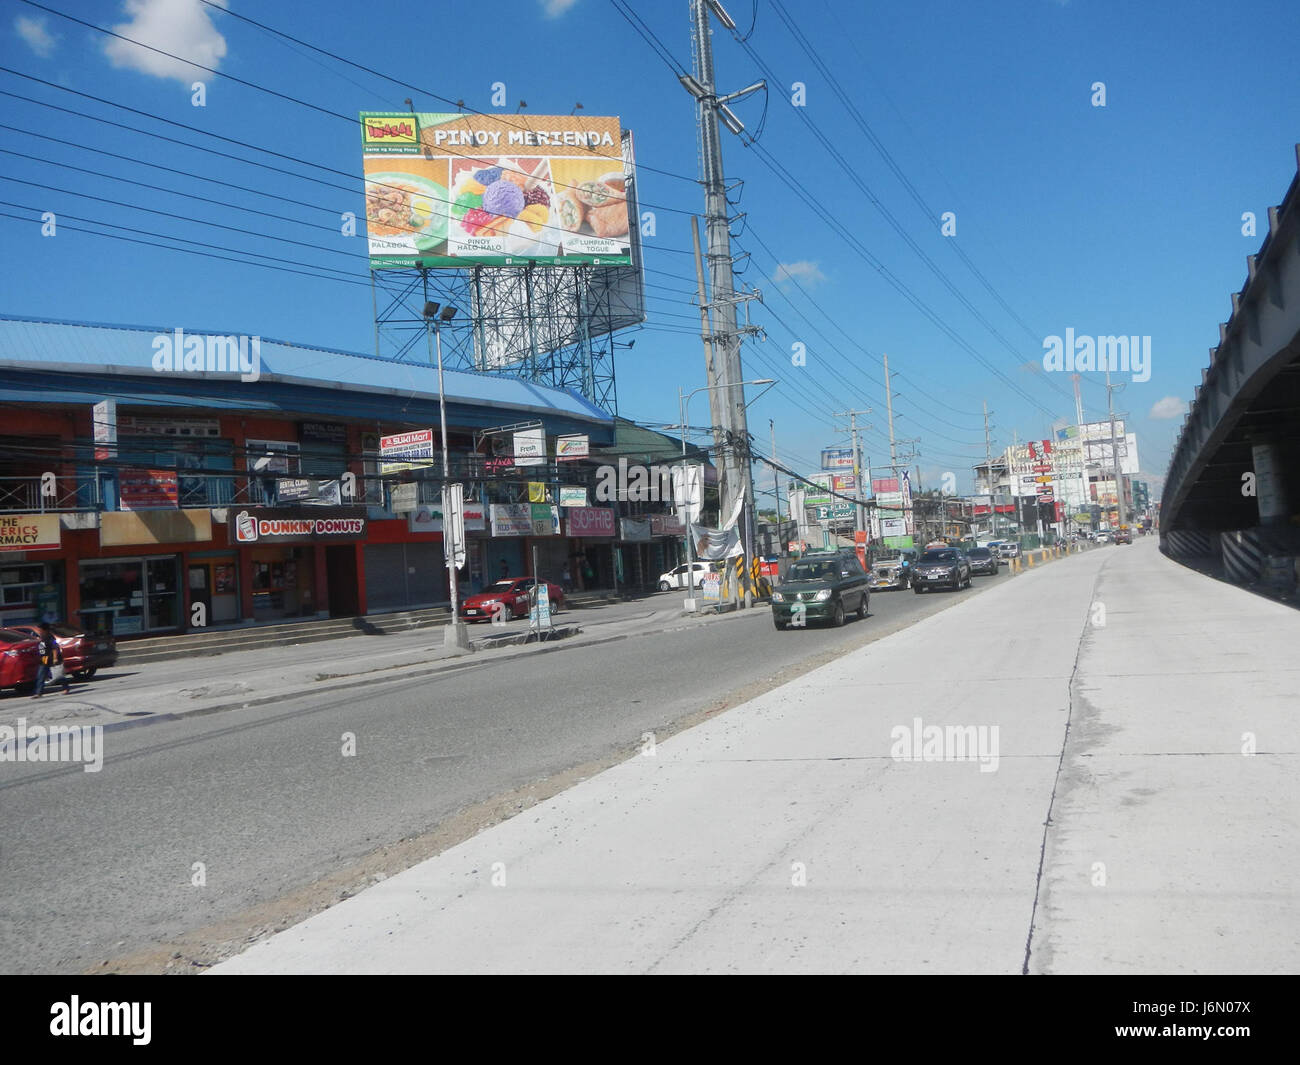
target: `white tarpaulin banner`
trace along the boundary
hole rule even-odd
[[[720,561],[743,554],[738,528],[734,527],[724,530],[712,529],[701,526],[690,524],[688,528],[695,552],[695,558],[704,561]]]
[[[688,523],[694,522],[698,517],[702,502],[703,468],[698,465],[672,466],[672,480],[673,498],[677,506],[679,516]]]

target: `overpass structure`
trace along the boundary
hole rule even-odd
[[[1268,208],[1268,232],[1258,252],[1247,257],[1247,279],[1241,290],[1231,294],[1232,314],[1219,328],[1220,335],[1189,408],[1171,458],[1161,504],[1161,548],[1174,558],[1220,555],[1227,575],[1245,584],[1262,580],[1294,586],[1300,550],[1300,351],[1300,148],[1297,144],[1297,172],[1280,206]]]

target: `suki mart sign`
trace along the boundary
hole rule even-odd
[[[354,541],[364,538],[366,531],[366,509],[362,507],[339,507],[335,508],[251,508],[232,513],[231,526],[234,531],[234,543],[241,544],[325,542],[333,543]]]

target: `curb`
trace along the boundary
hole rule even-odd
[[[316,694],[324,695],[375,685],[419,678],[479,666],[484,660],[458,654],[440,664],[414,669],[407,666],[382,667],[369,673],[345,675],[360,678],[313,689],[302,689],[234,702],[198,707],[180,712],[168,711],[121,721],[112,721],[99,725],[105,733],[154,724],[179,721],[192,717],[260,706]],[[537,643],[516,642],[506,645],[526,648],[500,657],[508,659],[534,654],[554,653],[574,648],[587,648],[629,639],[680,631],[691,626],[666,624],[660,627],[636,632],[621,633],[575,642],[563,639],[554,646],[548,641]],[[707,616],[710,620],[728,616],[743,617],[766,616],[766,610],[755,609]],[[389,670],[411,670],[398,676],[378,676]],[[682,610],[680,618],[698,617]],[[576,630],[571,636],[580,636],[583,630],[573,625]]]

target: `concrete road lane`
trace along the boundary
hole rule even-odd
[[[1144,544],[1069,559],[925,619],[659,745],[653,757],[638,756],[217,966],[216,972],[1148,972],[1293,972],[1300,956],[1295,889],[1298,725],[1285,708],[1297,668],[1284,654],[1300,634],[1296,613],[1181,569]],[[1222,697],[1247,668],[1263,675],[1249,702],[1225,703]],[[1239,730],[1251,725],[1268,737],[1266,757],[1242,756]],[[1208,606],[1214,625],[1192,612],[1194,603]],[[1110,880],[1095,880],[1097,861],[1107,863]]]
[[[634,752],[645,732],[667,736],[681,720],[771,686],[776,679],[982,594],[996,594],[1006,575],[957,594],[873,594],[870,618],[838,628],[775,632],[766,609],[701,625],[684,619],[680,630],[504,660],[482,653],[441,674],[409,680],[387,680],[332,696],[309,695],[272,704],[107,733],[104,769],[88,775],[75,766],[0,764],[0,889],[7,901],[0,922],[0,954],[8,971],[78,971],[128,956],[158,969],[178,951],[183,965],[213,959],[254,932],[303,916],[299,902],[276,909],[276,901],[371,859],[376,852],[453,822],[467,807],[520,788],[512,813],[532,800],[529,789],[576,766],[591,764],[591,773]],[[151,683],[168,671],[178,688],[195,683],[188,662],[148,664]],[[147,964],[138,955],[219,924],[221,931],[180,943]],[[436,839],[425,852],[378,865],[378,876],[439,850]],[[203,663],[238,678],[243,655]],[[336,647],[319,643],[280,654],[331,656]],[[359,886],[350,880],[333,884],[318,907]],[[344,756],[345,732],[356,736],[356,756]],[[256,652],[260,670],[276,651]]]

